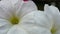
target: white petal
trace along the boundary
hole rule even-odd
[[[59,30],[60,28],[60,15],[58,15],[55,20],[55,25],[54,23],[55,28]]]
[[[28,26],[30,25],[24,26],[22,25],[23,28],[27,31],[28,31],[28,34],[51,34],[50,30],[46,29],[46,28],[33,25],[34,26]]]
[[[50,18],[49,20],[48,16],[46,16],[43,12],[37,11],[33,12],[32,12],[24,16],[20,22],[20,25],[22,25],[26,26],[24,25],[29,26],[33,26],[34,25],[42,27],[49,29],[51,28],[52,22],[50,22]]]
[[[0,18],[8,19],[15,14],[18,8],[20,8],[21,5],[23,0],[2,0],[0,3]],[[12,16],[12,14],[13,14],[13,15]]]
[[[49,15],[50,15],[54,18],[52,19],[58,19],[60,17],[58,8],[52,5],[51,6],[45,5],[44,9],[46,14]]]
[[[0,4],[0,18],[9,19],[11,16],[13,9],[12,11],[13,8],[11,4],[9,3],[11,2],[5,1],[1,1]]]
[[[58,8],[52,5],[50,6],[46,4],[44,8],[45,13],[53,15],[53,16],[58,15],[59,15],[59,11]]]
[[[44,11],[47,15],[51,15],[53,18],[54,19],[60,17],[59,15],[59,11],[58,8],[52,5],[50,6],[46,4],[44,8],[45,11]]]
[[[36,5],[32,2],[34,1],[26,1],[28,2],[24,2],[20,9],[17,11],[17,15],[20,16],[18,17],[26,15],[28,13],[33,12],[31,11],[36,11],[37,9]]]
[[[52,5],[51,6],[45,5],[45,6],[44,10],[45,8],[45,13],[49,16],[51,17],[52,15],[52,19],[54,24],[53,24],[56,29],[59,29],[60,27],[60,20],[59,9],[56,7]]]
[[[10,22],[6,21],[8,20],[0,19],[0,34],[6,34],[12,25],[11,26]]]
[[[53,34],[60,34],[60,30],[58,30]]]
[[[27,31],[26,31],[22,28],[18,26],[14,25],[16,26],[14,26],[9,30],[7,34],[27,34]]]
[[[10,2],[13,6],[16,11],[20,8],[21,8],[22,4],[23,4],[23,0],[9,0]]]

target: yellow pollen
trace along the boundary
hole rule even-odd
[[[10,23],[14,25],[19,23],[19,18],[15,17],[17,16],[12,16],[14,17],[11,17],[9,21],[12,22]]]
[[[53,27],[51,30],[51,33],[54,34],[56,32],[56,28]]]

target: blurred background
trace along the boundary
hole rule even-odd
[[[58,7],[59,11],[60,9],[60,0],[31,0],[34,1],[38,8],[38,10],[44,10],[44,5],[46,4],[53,5],[57,7]]]

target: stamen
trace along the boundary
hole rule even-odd
[[[11,17],[10,20],[11,24],[16,25],[14,24],[18,24],[19,20],[20,19],[15,16]]]
[[[56,28],[52,27],[51,32],[53,34],[56,32]]]

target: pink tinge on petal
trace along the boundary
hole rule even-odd
[[[25,1],[29,1],[27,0],[22,0]]]
[[[28,2],[30,0],[23,0],[24,2]]]

